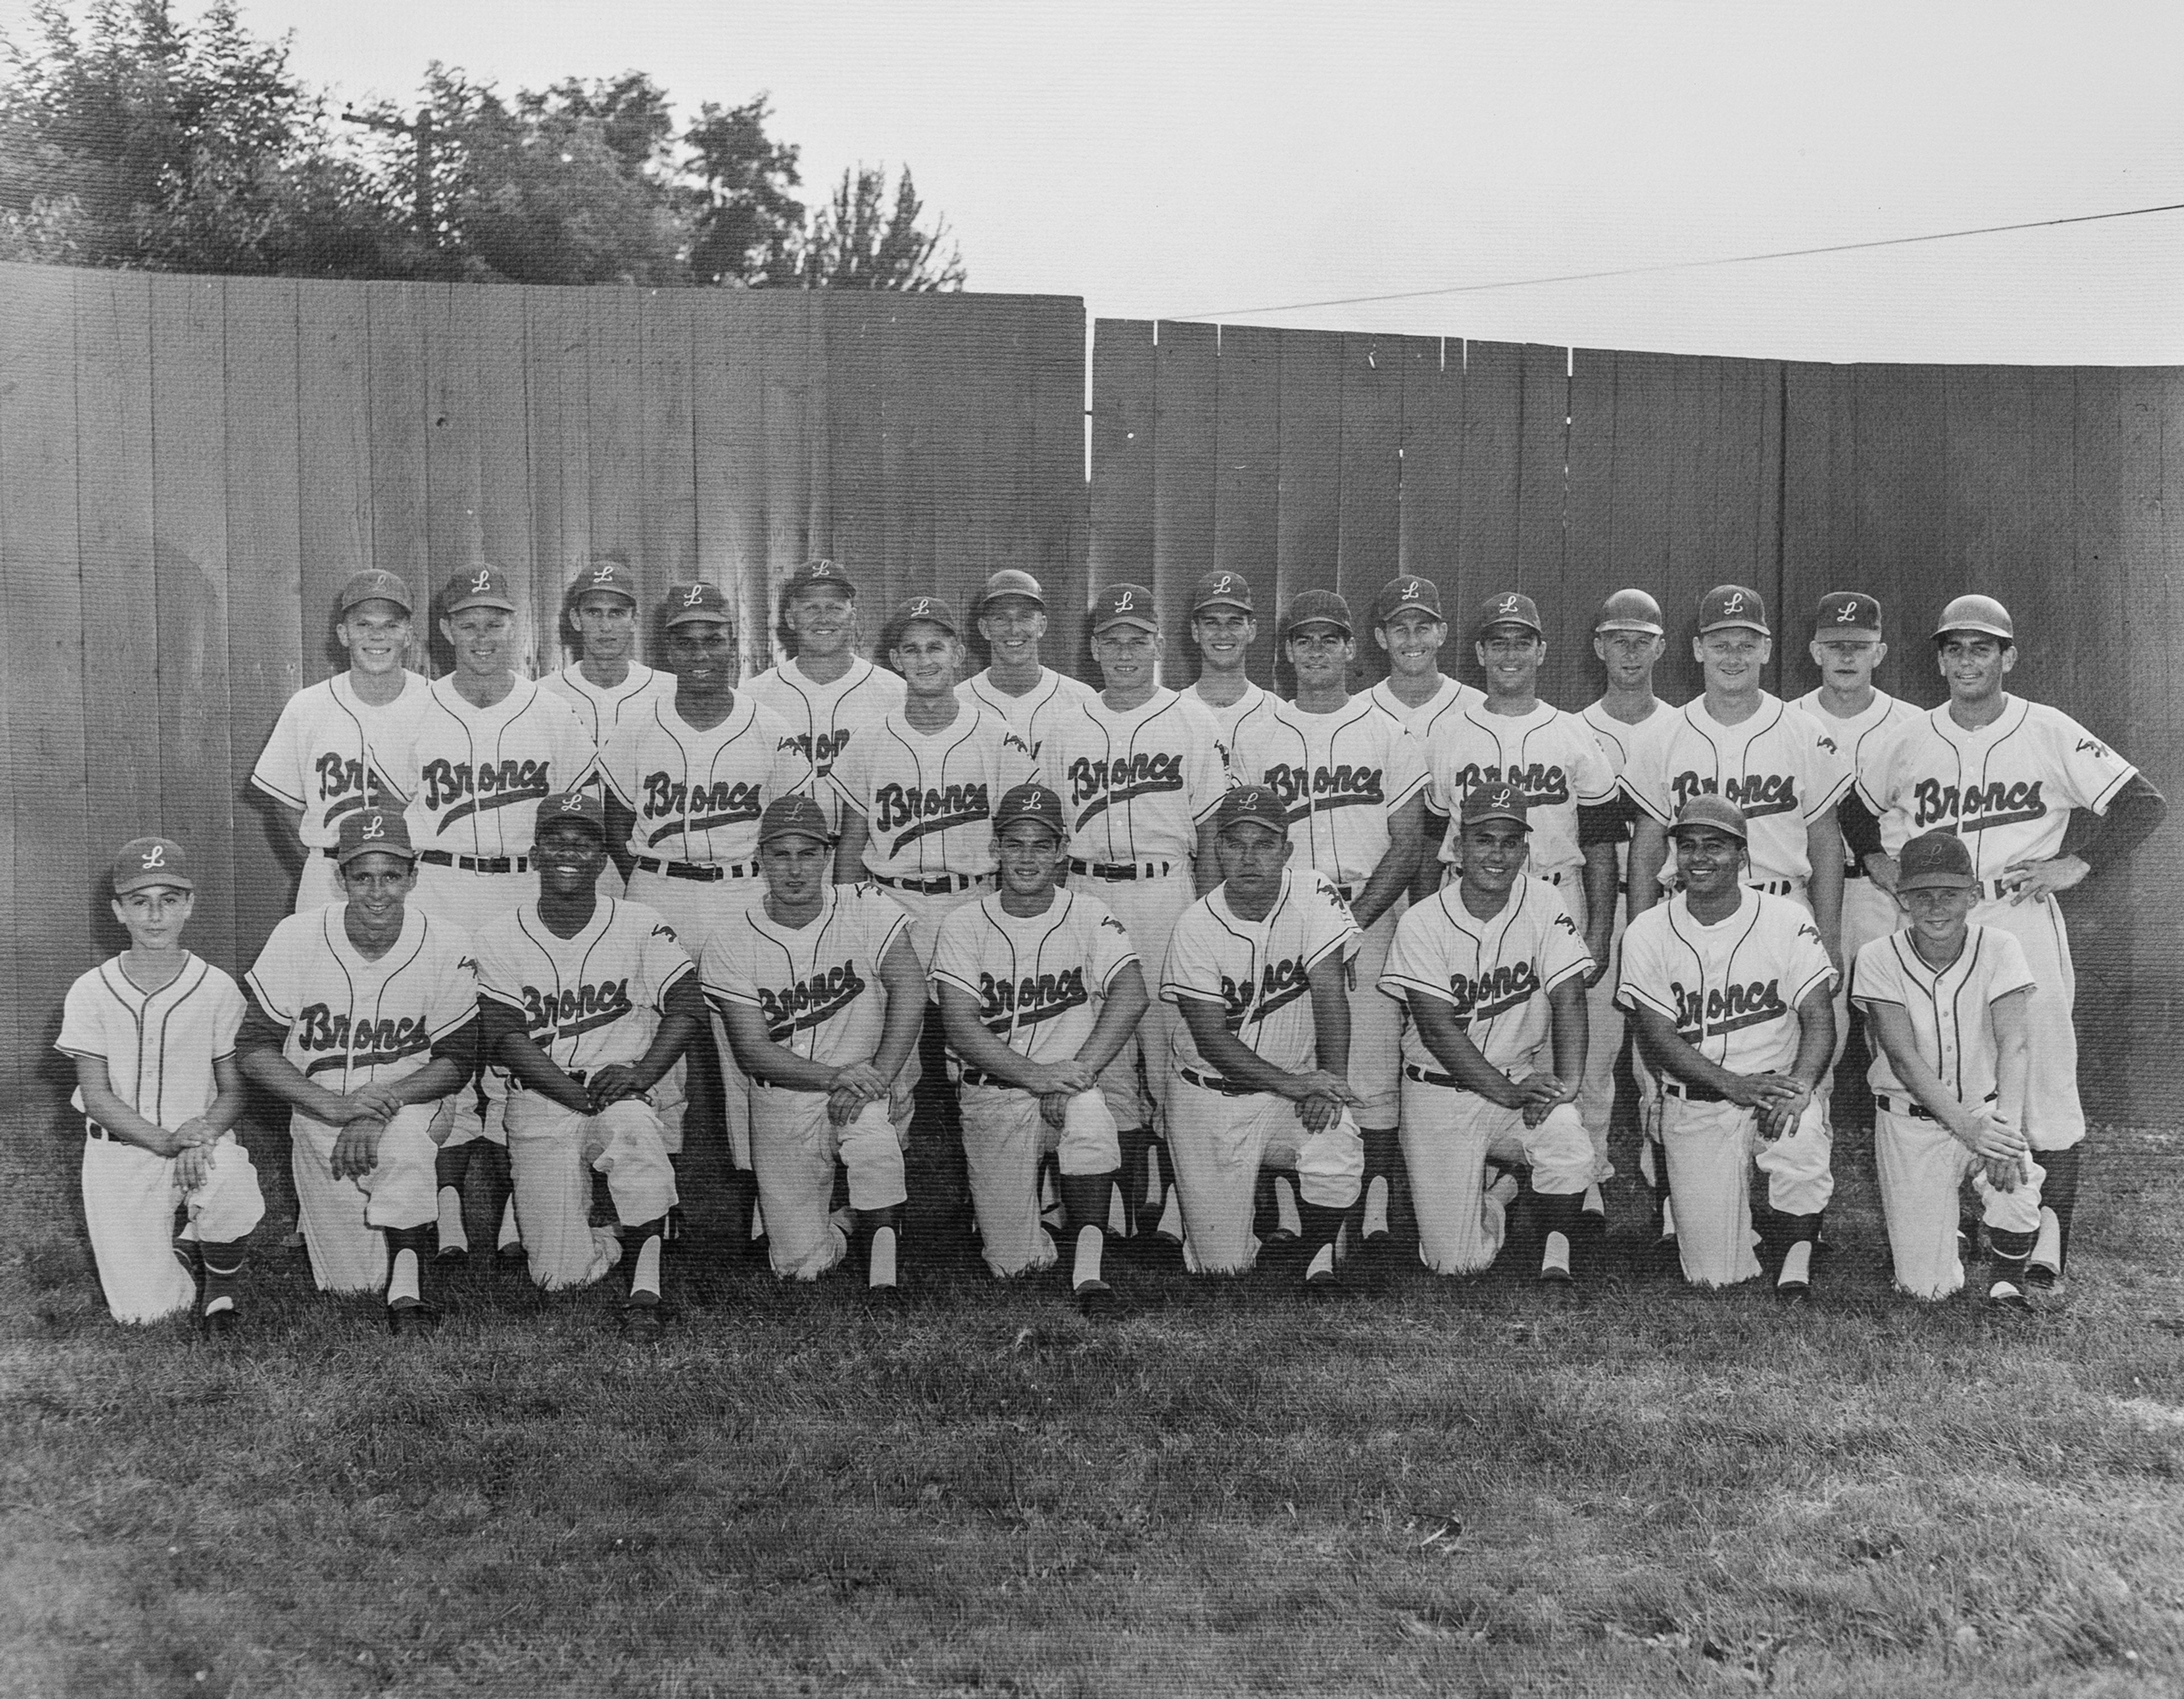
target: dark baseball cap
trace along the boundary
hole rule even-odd
[[[1192,593],[1191,608],[1193,614],[1217,606],[1232,607],[1247,614],[1255,614],[1252,587],[1241,573],[1222,571],[1206,574],[1197,580]]]
[[[1014,787],[1002,795],[994,816],[994,828],[996,837],[1014,824],[1030,820],[1048,828],[1059,839],[1067,835],[1059,794],[1042,785],[1027,783]]]
[[[1435,581],[1414,575],[1404,575],[1391,581],[1379,591],[1374,604],[1375,625],[1384,625],[1405,610],[1418,609],[1431,613],[1436,619],[1443,618],[1440,591]]]
[[[1748,841],[1748,826],[1744,815],[1737,805],[1716,793],[1699,793],[1688,799],[1679,811],[1674,824],[1668,828],[1670,834],[1702,826],[1719,829],[1742,841]]]
[[[117,897],[138,890],[164,886],[194,892],[194,884],[183,847],[175,840],[156,835],[131,839],[117,852],[112,872],[113,891]]]
[[[1020,569],[1002,569],[989,576],[982,588],[975,606],[981,614],[988,603],[1002,597],[1016,596],[1028,599],[1044,610],[1046,605],[1042,586],[1034,575]]]
[[[1474,785],[1466,792],[1459,808],[1460,824],[1466,827],[1493,819],[1509,820],[1529,827],[1527,802],[1521,789],[1511,783],[1496,782]]]
[[[1643,589],[1627,588],[1612,593],[1603,603],[1595,622],[1594,632],[1630,631],[1658,636],[1666,634],[1663,616],[1658,601]]]
[[[1881,629],[1882,613],[1879,602],[1869,594],[1852,591],[1830,592],[1819,599],[1815,617],[1815,637],[1822,638],[1838,633],[1865,632],[1878,636]]]
[[[399,811],[369,806],[344,818],[339,828],[337,861],[343,869],[352,861],[367,853],[395,854],[414,862],[417,852],[413,848],[404,816]]]
[[[1933,830],[1908,839],[1898,854],[1900,873],[1896,888],[1899,891],[1923,888],[1974,888],[1978,885],[1969,848],[1958,836],[1947,831]]]
[[[801,592],[816,585],[832,585],[840,589],[845,596],[854,599],[857,593],[856,583],[841,565],[830,559],[821,557],[807,560],[790,572],[783,584],[783,598],[792,598]]]
[[[1743,627],[1771,636],[1763,599],[1757,590],[1735,584],[1721,584],[1706,593],[1700,599],[1697,630],[1702,636],[1719,629]]]
[[[895,610],[894,621],[899,628],[916,621],[937,625],[953,637],[960,634],[960,621],[951,604],[944,599],[935,596],[918,596],[905,600]]]
[[[670,584],[664,604],[667,611],[664,624],[668,628],[690,622],[733,623],[733,612],[724,591],[708,581]]]
[[[1535,634],[1545,635],[1535,601],[1522,593],[1510,590],[1490,598],[1480,607],[1474,626],[1474,632],[1480,634],[1498,625],[1513,625],[1530,629]]]
[[[407,615],[415,611],[415,600],[407,582],[398,574],[382,569],[370,569],[355,573],[343,584],[339,600],[339,611],[344,615],[364,602],[377,599],[387,600],[397,605]]]
[[[535,821],[534,834],[542,833],[547,827],[556,823],[574,822],[590,827],[604,844],[607,832],[604,800],[598,793],[588,791],[567,791],[549,795],[540,801]]]
[[[1351,612],[1346,600],[1337,593],[1319,589],[1301,591],[1290,601],[1282,622],[1282,634],[1285,638],[1308,625],[1323,624],[1333,626],[1347,637],[1353,633]]]
[[[1142,584],[1123,582],[1105,586],[1096,593],[1092,610],[1091,630],[1095,633],[1117,625],[1132,625],[1156,633],[1162,629],[1157,604],[1152,591]]]
[[[767,805],[760,818],[756,841],[761,845],[784,836],[805,836],[823,844],[833,841],[824,811],[810,794],[800,792],[780,797]]]
[[[454,574],[448,582],[443,595],[443,612],[448,616],[473,607],[488,607],[513,613],[517,607],[506,572],[489,564],[482,564]]]
[[[571,582],[567,593],[572,607],[586,595],[596,593],[619,595],[637,606],[641,602],[634,571],[626,561],[609,556],[593,560],[588,568]]]
[[[1250,822],[1264,826],[1286,836],[1289,823],[1286,806],[1277,794],[1268,786],[1254,784],[1233,788],[1220,803],[1215,816],[1216,833],[1223,832],[1238,824]]]

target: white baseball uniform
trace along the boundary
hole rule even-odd
[[[1451,1005],[1458,1025],[1485,1060],[1514,1080],[1554,1069],[1550,992],[1589,970],[1592,961],[1556,888],[1536,877],[1520,876],[1499,913],[1484,921],[1470,913],[1455,883],[1406,913],[1376,984],[1386,998],[1401,1002],[1414,994]],[[1428,1045],[1415,1022],[1407,1022],[1403,1036],[1401,1141],[1417,1211],[1422,1262],[1439,1273],[1471,1273],[1490,1265],[1506,1237],[1505,1212],[1485,1191],[1488,1161],[1530,1163],[1535,1191],[1551,1195],[1581,1194],[1594,1178],[1592,1144],[1574,1106],[1560,1105],[1534,1128],[1525,1127],[1522,1110],[1502,1107],[1459,1085]]]
[[[1402,726],[1368,696],[1354,696],[1340,710],[1308,712],[1292,702],[1279,702],[1243,732],[1231,754],[1231,776],[1238,784],[1262,783],[1273,789],[1287,808],[1293,866],[1312,867],[1353,904],[1390,850],[1390,817],[1426,789],[1425,751]],[[1355,1113],[1365,1131],[1394,1130],[1397,1123],[1402,1010],[1376,989],[1401,911],[1392,904],[1363,934],[1351,977],[1349,1080],[1364,1101]]]
[[[1999,1192],[1986,1182],[1984,1162],[1930,1116],[1903,1083],[1877,1040],[1867,1078],[1875,1095],[1875,1161],[1897,1284],[1914,1296],[1936,1300],[1961,1289],[1965,1278],[1958,1248],[1958,1200],[1964,1178],[1973,1176],[1988,1228],[2025,1234],[2038,1231],[2042,1170],[2032,1163],[2018,1186]],[[1922,961],[1908,930],[1869,942],[1855,959],[1853,995],[1862,1008],[1891,1005],[1908,1017],[1919,1053],[1959,1104],[1975,1109],[1997,1095],[1997,1054],[1991,1010],[2004,996],[2031,990],[2035,982],[2019,940],[2001,928],[1972,925],[1957,961],[1937,971]]]
[[[1678,1036],[1707,1060],[1741,1076],[1790,1070],[1797,1061],[1801,1033],[1797,1007],[1815,989],[1831,989],[1836,974],[1811,913],[1792,899],[1746,888],[1735,911],[1709,926],[1693,918],[1683,893],[1632,919],[1625,933],[1618,997],[1627,1012],[1645,1007],[1674,1023]],[[1684,1273],[1696,1284],[1723,1285],[1757,1276],[1746,1163],[1749,1153],[1768,1178],[1771,1206],[1782,1215],[1818,1215],[1832,1196],[1830,1135],[1817,1094],[1792,1131],[1771,1142],[1759,1139],[1756,1111],[1702,1094],[1663,1071],[1663,1136]]]
[[[388,764],[385,758],[407,748],[432,686],[429,680],[405,670],[401,691],[393,701],[378,706],[360,700],[347,672],[298,691],[286,704],[252,773],[251,784],[281,805],[304,811],[298,833],[305,858],[296,899],[295,913],[344,900],[334,856],[343,817],[366,805],[375,778]]]
[[[1224,758],[1232,756],[1238,738],[1247,727],[1270,713],[1280,699],[1259,686],[1247,682],[1242,694],[1233,703],[1217,705],[1206,699],[1198,683],[1180,693],[1185,699],[1195,702],[1212,717],[1218,729],[1221,749]]]
[[[915,728],[902,711],[891,712],[838,759],[828,779],[843,805],[863,816],[868,827],[861,866],[909,916],[921,965],[929,970],[942,917],[989,886],[997,866],[992,822],[994,811],[1007,790],[1034,777],[1029,749],[1004,718],[959,699],[957,714],[948,725],[931,734]]]
[[[674,675],[632,662],[621,683],[610,688],[593,684],[584,674],[580,661],[549,673],[539,681],[542,688],[566,699],[589,733],[595,751],[603,747],[626,714],[649,696],[664,694],[671,698],[677,683]],[[610,860],[600,870],[597,885],[601,895],[619,899],[626,894],[626,884],[619,871]]]
[[[397,942],[375,961],[364,958],[345,932],[346,903],[289,917],[277,925],[245,980],[264,1013],[287,1029],[283,1056],[313,1082],[344,1095],[368,1084],[396,1082],[431,1065],[432,1046],[476,1019],[476,982],[468,934],[412,905]],[[341,1130],[296,1111],[292,1114],[292,1167],[315,1279],[321,1290],[377,1292],[386,1283],[388,1257],[380,1230],[427,1226],[437,1218],[436,1144],[431,1132],[443,1100],[406,1106],[385,1125],[373,1170],[362,1178],[334,1178],[331,1159]]]
[[[596,751],[584,727],[565,698],[519,677],[499,702],[481,709],[462,698],[452,676],[434,682],[420,708],[406,747],[384,749],[395,764],[386,775],[389,786],[404,802],[409,833],[420,857],[411,904],[460,928],[471,929],[536,897],[538,884],[530,862],[538,803],[551,793],[578,788],[591,774]]]
[[[1539,702],[1524,716],[1496,713],[1482,702],[1438,718],[1424,747],[1429,776],[1426,804],[1442,827],[1440,859],[1452,866],[1458,858],[1457,821],[1463,798],[1478,784],[1508,782],[1524,794],[1529,829],[1529,873],[1560,888],[1582,931],[1586,920],[1578,807],[1604,805],[1614,794],[1615,776],[1589,725],[1579,716]]]
[[[1186,1023],[1178,1019],[1168,1138],[1185,1229],[1185,1263],[1194,1272],[1240,1273],[1253,1265],[1258,1247],[1252,1224],[1256,1178],[1262,1166],[1295,1168],[1300,1197],[1307,1204],[1345,1211],[1359,1200],[1364,1168],[1363,1139],[1349,1111],[1322,1132],[1308,1132],[1290,1099],[1230,1083],[1201,1056]],[[1338,890],[1311,870],[1289,867],[1267,916],[1255,922],[1238,916],[1225,900],[1225,884],[1190,907],[1173,928],[1162,977],[1161,997],[1173,1005],[1186,1000],[1219,1005],[1228,1030],[1262,1060],[1293,1073],[1315,1066],[1317,1033],[1308,973],[1330,955],[1353,956],[1362,938]]]
[[[1653,716],[1635,740],[1621,783],[1634,802],[1665,827],[1672,824],[1683,803],[1700,793],[1721,794],[1741,808],[1748,823],[1750,861],[1747,882],[1762,890],[1804,900],[1810,869],[1807,833],[1811,823],[1831,813],[1851,782],[1851,770],[1829,733],[1809,716],[1762,690],[1756,711],[1736,725],[1723,725],[1708,713],[1703,696],[1666,716]]]
[[[116,1321],[144,1323],[190,1307],[196,1293],[194,1276],[173,1249],[176,1210],[187,1212],[183,1239],[222,1245],[246,1238],[265,1213],[257,1176],[247,1150],[229,1132],[209,1151],[209,1172],[199,1185],[186,1192],[176,1178],[177,1158],[160,1156],[109,1133],[86,1116],[81,1183],[86,1221],[104,1296]],[[214,1064],[231,1056],[246,1005],[231,977],[187,951],[179,973],[156,992],[139,989],[116,956],[75,980],[66,994],[57,1049],[71,1057],[102,1058],[113,1093],[142,1118],[171,1133],[209,1110],[219,1095]],[[80,1088],[70,1099],[79,1113],[86,1109]]]
[[[931,978],[972,998],[985,1027],[1011,1049],[1045,1065],[1073,1059],[1093,1033],[1117,975],[1139,957],[1125,929],[1105,904],[1081,891],[1061,890],[1041,915],[1022,917],[1008,914],[998,893],[954,911],[941,924]],[[1122,1164],[1117,1129],[1134,1110],[1134,1085],[1111,1068],[1098,1095],[1106,1098],[1105,1113],[1073,1106],[1061,1130],[1049,1126],[1034,1095],[964,1065],[960,1081],[962,1134],[983,1255],[990,1268],[1002,1278],[1053,1265],[1057,1253],[1040,1225],[1038,1171],[1041,1156],[1053,1152],[1064,1175],[1110,1174]]]
[[[544,922],[535,902],[487,923],[473,939],[480,995],[521,1016],[530,1039],[580,1084],[603,1067],[640,1061],[655,1037],[670,989],[695,970],[666,922],[642,904],[601,898],[590,922],[572,938],[561,939]],[[662,1112],[643,1097],[622,1098],[593,1115],[567,1109],[511,1078],[505,1122],[515,1217],[534,1283],[549,1290],[588,1284],[603,1277],[619,1256],[610,1231],[590,1227],[591,1171],[604,1174],[620,1223],[632,1228],[659,1220],[678,1200]],[[677,1091],[673,1072],[652,1094],[657,1099]]]
[[[2084,1139],[2085,1120],[2076,1084],[2077,1047],[2073,1022],[2075,978],[2064,914],[2052,898],[2014,904],[1997,894],[1994,882],[2014,862],[2052,858],[2060,851],[2071,810],[2083,808],[2100,815],[2138,770],[2065,714],[2043,705],[2010,696],[1995,722],[1971,731],[1957,725],[1946,705],[1915,717],[1890,734],[1858,783],[1861,798],[1881,819],[1884,847],[1893,855],[1911,836],[1935,828],[1952,830],[1966,842],[1981,889],[1970,920],[2012,933],[2022,945],[2036,983],[2028,1012],[2032,1050],[2024,1130],[2035,1150],[2068,1149]]]
[[[1036,768],[1050,727],[1061,719],[1072,716],[1097,693],[1078,680],[1044,667],[1034,688],[1022,695],[1010,695],[994,684],[990,667],[957,684],[958,699],[982,708],[1004,720],[1022,740]]]
[[[1070,832],[1071,878],[1106,903],[1134,939],[1164,940],[1196,897],[1192,870],[1201,824],[1211,818],[1231,784],[1220,733],[1212,711],[1194,696],[1157,687],[1144,705],[1117,712],[1096,694],[1076,718],[1056,725],[1041,752],[1043,781],[1061,794]],[[1125,1128],[1151,1128],[1166,1109],[1178,1015],[1164,1002],[1156,1001],[1118,1061],[1143,1069],[1144,1093]]]
[[[1423,744],[1426,744],[1440,723],[1447,716],[1485,702],[1485,692],[1444,675],[1433,696],[1414,708],[1397,696],[1389,679],[1384,678],[1373,685],[1368,694],[1373,700],[1397,719]]]
[[[758,824],[766,805],[783,796],[810,788],[811,770],[789,724],[744,692],[738,692],[727,715],[712,727],[694,727],[677,710],[673,694],[664,692],[641,704],[601,752],[598,767],[605,787],[635,817],[626,847],[637,861],[628,882],[629,897],[660,914],[693,960],[701,960],[710,934],[765,895],[756,858]],[[716,1020],[710,1022],[724,1085],[724,1121],[734,1166],[750,1167],[749,1085]]]
[[[809,1061],[837,1067],[873,1060],[887,1021],[887,993],[879,965],[897,942],[910,938],[909,917],[883,891],[870,886],[829,886],[816,918],[798,928],[775,922],[761,902],[735,914],[710,940],[700,961],[705,993],[716,1004],[744,1005],[760,1013],[774,1043]],[[900,1206],[907,1198],[904,1157],[917,1067],[914,1049],[887,1100],[871,1103],[849,1125],[837,1128],[827,1117],[827,1094],[754,1083],[751,1150],[773,1269],[781,1278],[815,1279],[844,1260],[850,1238],[828,1213],[837,1161],[847,1168],[850,1205],[860,1212]]]
[[[814,773],[813,794],[826,815],[830,829],[838,830],[840,799],[827,782],[837,758],[859,738],[869,736],[886,714],[902,707],[906,689],[900,675],[855,655],[842,677],[825,684],[811,679],[794,658],[758,674],[744,687],[752,700],[772,710],[788,725],[799,749],[811,764]]]

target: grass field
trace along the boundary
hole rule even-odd
[[[1455,1284],[1399,1268],[1343,1305],[1307,1307],[1270,1277],[1214,1285],[1123,1270],[1134,1317],[1104,1328],[1081,1322],[1053,1286],[1001,1290],[967,1272],[933,1277],[898,1311],[874,1312],[847,1286],[792,1290],[678,1253],[684,1319],[655,1347],[621,1345],[609,1291],[547,1301],[489,1267],[459,1277],[462,1310],[429,1342],[388,1340],[370,1304],[315,1297],[299,1255],[262,1255],[248,1337],[208,1348],[180,1324],[128,1333],[108,1322],[64,1207],[68,1144],[35,1128],[9,1144],[10,1247],[0,1264],[0,1688],[11,1694],[1149,1694],[2164,1693],[2184,1690],[2184,1142],[2145,1131],[2100,1132],[2070,1307],[2027,1319],[1894,1300],[1885,1289],[1871,1189],[1850,1170],[1815,1306],[1785,1312],[1759,1291],[1704,1296],[1635,1273],[1555,1306],[1517,1278]]]

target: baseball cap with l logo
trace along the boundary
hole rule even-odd
[[[733,616],[726,596],[717,585],[701,581],[670,585],[666,597],[665,625],[667,628],[689,622],[732,623]]]
[[[1763,598],[1754,589],[1735,584],[1722,584],[1707,592],[1699,603],[1698,635],[1703,636],[1719,629],[1745,627],[1771,637]]]
[[[339,830],[337,863],[344,869],[351,861],[368,853],[387,853],[414,861],[415,855],[404,817],[400,812],[370,806],[344,817]]]
[[[1162,628],[1153,591],[1143,585],[1124,582],[1105,586],[1095,593],[1091,626],[1095,633],[1119,625],[1128,625],[1156,632]]]
[[[117,854],[112,872],[113,888],[116,897],[153,887],[170,887],[193,893],[194,886],[183,847],[174,839],[149,835],[129,841]]]
[[[488,607],[513,613],[517,608],[506,573],[496,566],[482,563],[454,573],[447,582],[443,599],[443,611],[448,616],[473,607]]]

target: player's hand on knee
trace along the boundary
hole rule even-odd
[[[1069,1103],[1078,1093],[1069,1090],[1057,1090],[1043,1093],[1039,1099],[1040,1115],[1046,1124],[1058,1130],[1065,1128]]]
[[[376,1169],[377,1145],[387,1127],[384,1122],[366,1117],[351,1121],[342,1129],[334,1144],[330,1165],[334,1178],[360,1178]]]
[[[1292,1076],[1285,1094],[1301,1105],[1309,1098],[1322,1097],[1333,1100],[1338,1106],[1362,1106],[1362,1100],[1344,1078],[1324,1070],[1316,1069]]]
[[[346,1120],[367,1119],[381,1122],[391,1120],[404,1106],[403,1100],[393,1087],[369,1083],[345,1095]]]
[[[1517,1083],[1524,1126],[1535,1128],[1556,1107],[1575,1100],[1578,1089],[1550,1072],[1543,1071],[1532,1073]]]
[[[217,1143],[223,1134],[202,1116],[187,1121],[172,1134],[177,1153],[184,1148],[197,1146],[209,1146]]]
[[[194,1191],[209,1178],[211,1167],[211,1145],[192,1144],[183,1145],[176,1154],[176,1165],[175,1175],[177,1184],[185,1191]]]
[[[615,1063],[599,1068],[590,1076],[587,1088],[589,1112],[597,1113],[611,1103],[632,1096],[643,1096],[647,1088],[640,1084],[634,1067],[626,1063]]]
[[[2021,1157],[2012,1156],[2002,1158],[1990,1158],[1984,1163],[1984,1177],[1992,1189],[2004,1193],[2011,1192],[2027,1178]]]
[[[1098,1072],[1079,1061],[1072,1060],[1056,1063],[1040,1070],[1042,1077],[1037,1088],[1042,1095],[1055,1092],[1074,1094],[1095,1089],[1098,1083]]]
[[[1298,1101],[1296,1113],[1307,1130],[1315,1134],[1325,1131],[1335,1125],[1351,1103],[1326,1093],[1314,1093]]]
[[[2029,1146],[2022,1128],[1990,1107],[1976,1111],[1970,1119],[1970,1138],[1963,1139],[1975,1155],[1990,1161],[2004,1161],[2015,1164]]]

